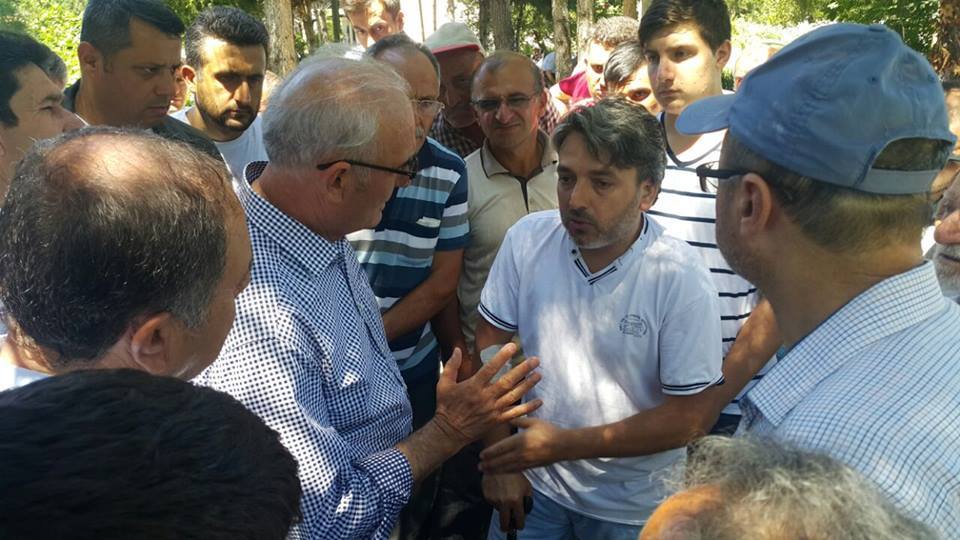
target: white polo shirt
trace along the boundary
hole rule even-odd
[[[564,428],[580,428],[616,422],[663,403],[664,395],[693,395],[722,380],[720,330],[716,291],[696,252],[683,242],[665,235],[661,226],[645,218],[644,231],[628,251],[603,270],[591,273],[561,222],[558,210],[534,213],[520,220],[506,235],[481,296],[480,313],[489,322],[502,330],[518,332],[526,356],[539,356],[543,378],[524,399],[543,399],[543,406],[532,414]],[[526,471],[534,488],[559,504],[597,519],[628,524],[642,524],[664,496],[661,479],[651,475],[684,459],[685,450],[681,448],[647,456],[568,461]]]
[[[243,180],[244,176],[244,169],[248,163],[256,161],[269,161],[263,144],[262,127],[262,115],[258,115],[247,129],[236,139],[229,141],[213,141],[223,158],[229,171],[233,175],[234,179]],[[190,108],[185,108],[169,115],[174,118],[189,125],[187,114]]]

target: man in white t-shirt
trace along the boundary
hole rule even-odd
[[[186,64],[182,68],[183,75],[193,89],[195,102],[192,107],[180,110],[171,116],[198,129],[213,140],[235,179],[243,178],[244,167],[251,161],[264,161],[268,159],[262,141],[261,119],[258,115],[266,65],[266,54],[269,36],[263,23],[238,8],[222,6],[215,6],[202,11],[187,30],[185,42]]]
[[[730,56],[730,16],[724,0],[655,0],[645,12],[640,25],[639,40],[645,52],[651,84],[663,112],[660,118],[666,141],[667,165],[659,198],[649,213],[670,235],[685,241],[698,252],[706,265],[719,296],[724,363],[755,373],[776,353],[780,341],[769,305],[761,301],[759,289],[733,271],[717,247],[715,228],[716,217],[714,196],[701,191],[695,170],[697,166],[718,161],[724,131],[694,136],[679,133],[675,127],[676,119],[687,106],[699,100],[722,93],[721,73]],[[739,400],[734,400],[726,409],[714,429],[715,433],[732,434],[740,420]],[[762,371],[747,388],[762,377]]]
[[[503,531],[523,527],[520,538],[636,538],[645,520],[664,495],[656,474],[684,459],[683,445],[712,426],[726,401],[707,389],[722,382],[719,314],[716,291],[695,250],[682,241],[666,236],[662,226],[644,215],[657,198],[665,162],[664,142],[657,120],[641,108],[614,97],[570,113],[554,132],[553,141],[558,153],[558,210],[549,210],[525,216],[507,233],[482,293],[475,345],[481,350],[520,337],[525,353],[541,357],[542,382],[526,399],[542,399],[543,407],[515,424],[522,431],[510,438],[505,430],[487,435],[487,448],[481,455],[485,494],[499,510],[492,523],[490,538],[503,538]],[[524,518],[521,503],[523,494],[533,495],[533,512]]]

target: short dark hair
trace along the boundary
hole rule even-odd
[[[945,93],[957,90],[960,90],[960,79],[950,78],[944,79],[941,83],[943,89]]]
[[[210,301],[223,274],[226,257],[226,222],[232,196],[230,177],[223,163],[185,144],[139,130],[90,127],[37,143],[20,163],[13,178],[0,219],[0,298],[18,328],[36,344],[60,355],[52,360],[59,368],[96,360],[117,341],[137,316],[168,312],[194,328],[205,320]],[[118,162],[121,151],[127,159]]]
[[[130,20],[136,18],[164,33],[178,38],[184,33],[184,25],[177,15],[167,5],[157,0],[89,0],[83,14],[80,39],[83,42],[88,42],[103,54],[109,56],[131,45],[130,30]]]
[[[400,0],[344,0],[343,7],[344,13],[348,14],[357,13],[363,11],[369,10],[370,6],[373,1],[380,1],[383,5],[385,11],[395,18],[399,14],[401,7]]]
[[[83,370],[46,378],[0,395],[0,500],[0,536],[7,538],[95,538],[103,540],[127,538],[168,539],[180,538],[282,540],[299,517],[300,486],[296,462],[280,441],[277,433],[230,395],[173,378],[154,376],[138,370],[116,370]]]
[[[614,16],[601,19],[597,21],[591,35],[591,40],[600,44],[607,48],[612,48],[626,41],[637,39],[636,38],[639,26],[639,22],[633,18],[622,16]]]
[[[639,27],[639,40],[644,47],[655,34],[665,29],[686,23],[693,24],[698,30],[702,39],[715,51],[726,41],[731,38],[731,23],[728,8],[724,0],[654,0],[641,19]]]
[[[66,67],[62,59],[42,43],[25,34],[0,29],[0,123],[7,127],[17,127],[19,120],[10,107],[11,98],[20,90],[20,84],[15,72],[31,64],[35,65],[51,78],[63,82],[66,76]]]
[[[545,85],[542,71],[530,58],[519,53],[511,51],[501,50],[493,53],[486,57],[475,72],[473,80],[474,85],[479,78],[481,74],[489,72],[494,74],[508,63],[514,61],[525,63],[529,69],[534,81],[534,92],[539,93],[543,91]]]
[[[395,49],[408,52],[418,52],[422,54],[429,60],[435,71],[439,80],[440,74],[440,67],[436,58],[429,48],[422,44],[416,42],[404,33],[400,32],[386,36],[377,41],[366,49],[365,54],[375,59],[384,53],[389,50]]]
[[[895,241],[908,242],[919,241],[922,229],[928,225],[933,211],[933,204],[928,193],[900,195],[881,195],[851,189],[796,173],[759,155],[728,133],[723,147],[730,167],[754,172],[763,177],[786,214],[800,229],[806,237],[825,249],[838,253],[849,253],[877,248]],[[940,169],[953,146],[947,141],[929,139],[907,138],[891,142],[876,158],[872,167],[885,170],[916,171]]]
[[[658,188],[663,180],[666,163],[665,143],[659,121],[641,106],[635,105],[620,97],[602,98],[592,106],[576,108],[565,116],[553,133],[553,144],[558,150],[569,135],[577,133],[583,137],[588,150],[593,157],[612,166],[623,169],[636,168],[638,182],[648,181]]]
[[[619,44],[611,53],[604,67],[603,78],[606,89],[611,92],[615,92],[630,80],[646,62],[643,52],[643,48],[636,39]]]
[[[204,38],[211,37],[224,41],[237,47],[261,45],[268,56],[269,48],[269,35],[264,24],[253,16],[238,8],[226,6],[212,6],[202,11],[190,25],[186,31],[185,46],[187,64],[195,68],[202,67],[203,61],[202,47]]]

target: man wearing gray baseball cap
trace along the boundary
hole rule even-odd
[[[885,27],[837,24],[815,30],[790,44],[745,78],[738,94],[711,97],[690,105],[678,118],[678,130],[692,134],[728,129],[718,166],[698,167],[702,189],[717,192],[717,242],[733,269],[759,287],[772,304],[785,345],[778,354],[780,361],[746,396],[740,431],[786,440],[804,448],[825,452],[853,466],[873,481],[902,509],[949,537],[957,537],[960,524],[960,306],[942,297],[932,263],[923,261],[919,237],[931,214],[930,186],[954,145],[939,80],[926,60]]]

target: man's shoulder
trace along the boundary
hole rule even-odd
[[[513,242],[528,242],[533,246],[546,245],[552,234],[565,233],[558,209],[553,209],[530,213],[524,216],[508,229],[507,234]]]
[[[421,167],[426,164],[456,171],[462,174],[465,170],[466,165],[464,159],[431,137],[427,137],[424,146],[424,153],[429,163],[421,163]]]
[[[153,128],[154,132],[166,138],[179,141],[184,142],[205,153],[222,161],[222,157],[215,143],[203,133],[190,125],[167,115],[161,123]]]

